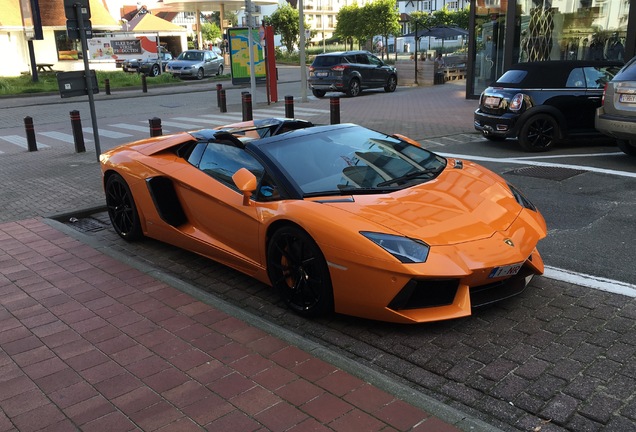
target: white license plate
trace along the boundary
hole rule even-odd
[[[514,264],[506,266],[498,267],[494,268],[489,275],[489,278],[507,277],[516,275],[519,271],[523,265],[523,263],[517,263],[519,264]]]
[[[326,77],[328,76],[328,72],[317,72],[316,71],[315,76],[320,77]]]
[[[495,107],[499,105],[499,98],[497,97],[486,97],[484,101],[484,104],[490,106]]]
[[[620,94],[619,99],[620,102],[625,103],[636,103],[636,94]]]

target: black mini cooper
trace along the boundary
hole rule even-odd
[[[621,68],[622,62],[604,61],[584,61],[552,61],[521,63],[514,65],[481,94],[478,107],[474,115],[474,125],[488,140],[503,140],[507,138],[517,138],[523,150],[535,152],[548,150],[558,141],[575,136],[589,136],[598,134],[594,127],[595,110],[600,106],[604,87]]]

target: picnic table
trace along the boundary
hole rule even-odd
[[[45,63],[38,63],[36,65],[38,72],[54,72],[53,69],[53,64]]]

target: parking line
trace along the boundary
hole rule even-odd
[[[98,129],[99,133],[99,136],[103,136],[109,138],[113,138],[115,139],[132,137],[132,135],[113,131],[111,131],[104,129]],[[85,127],[81,129],[87,133],[93,134],[93,128],[91,127]]]
[[[39,132],[36,134],[41,135],[67,143],[73,144],[74,143],[74,139],[73,135],[61,132],[53,131],[47,131],[45,132]],[[85,138],[85,141],[91,141],[89,140]]]
[[[442,156],[475,161],[479,161],[525,165],[563,168],[576,169],[586,171],[623,177],[636,178],[636,172],[630,172],[607,169],[587,166],[563,164],[535,161],[527,159],[509,158],[497,158],[458,154],[446,153],[439,152],[438,154]]]
[[[143,132],[149,133],[150,129],[149,126],[143,127],[143,126],[128,124],[123,123],[120,123],[116,124],[112,124],[108,126],[110,127],[114,127],[122,129],[130,130],[134,131]],[[170,131],[164,130],[162,131],[164,132],[168,132]]]
[[[544,277],[569,283],[576,285],[592,288],[599,290],[623,295],[631,297],[636,297],[636,285],[623,282],[586,274],[574,272],[567,270],[546,266],[545,267]]]
[[[27,139],[21,136],[17,135],[10,135],[8,136],[4,136],[0,137],[0,139],[2,139],[12,144],[16,145],[25,149],[28,149],[28,144]],[[48,145],[39,143],[36,142],[37,146],[45,148],[49,147]]]

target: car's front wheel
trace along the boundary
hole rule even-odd
[[[224,67],[223,65],[220,65],[217,71],[217,76],[223,75]]]
[[[312,93],[315,97],[320,98],[324,97],[326,93],[326,91],[325,90],[313,89],[312,88]]]
[[[196,74],[196,79],[201,80],[204,78],[204,72],[203,68],[198,69],[198,70]]]
[[[347,96],[351,97],[355,97],[359,95],[361,92],[361,87],[360,82],[357,78],[353,78],[350,82],[346,92]]]
[[[150,72],[150,76],[155,77],[159,76],[161,72],[160,67],[158,64],[155,64],[151,67]]]
[[[617,140],[617,144],[620,150],[624,152],[626,154],[632,156],[636,156],[636,140]]]
[[[552,148],[558,140],[559,134],[559,127],[557,122],[551,115],[542,113],[528,118],[521,128],[518,137],[519,143],[524,150],[531,152],[539,152],[546,151]]]
[[[388,79],[388,80],[384,88],[385,92],[393,92],[396,90],[397,84],[397,78],[395,75],[391,75]]]
[[[135,203],[129,187],[124,179],[121,175],[115,173],[110,175],[106,182],[105,188],[107,209],[113,227],[119,236],[128,241],[133,241],[141,238],[143,234],[140,221]]]
[[[328,267],[325,259],[318,246],[308,233],[295,226],[285,226],[274,232],[268,244],[267,257],[267,265],[268,275],[273,287],[279,291],[283,300],[293,311],[303,316],[310,317],[322,315],[333,311],[333,292]]]

